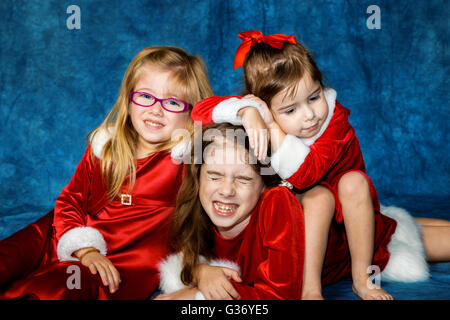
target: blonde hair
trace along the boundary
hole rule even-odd
[[[287,42],[281,50],[274,48],[264,43],[260,43],[253,46],[246,57],[243,67],[244,71],[244,78],[245,86],[243,92],[243,96],[250,93],[259,97],[271,107],[270,103],[273,97],[283,90],[288,89],[286,95],[294,95],[298,83],[304,75],[309,75],[313,81],[318,81],[323,88],[322,74],[317,65],[312,55],[305,46],[300,43],[292,44]]]
[[[120,87],[118,97],[113,107],[101,125],[90,133],[88,138],[92,140],[99,131],[110,133],[110,138],[103,147],[101,155],[101,172],[108,191],[108,196],[111,201],[121,193],[121,189],[128,175],[128,191],[130,192],[135,182],[136,174],[136,161],[135,156],[138,144],[138,134],[132,124],[129,114],[129,95],[134,89],[143,66],[150,64],[163,70],[172,72],[174,81],[182,99],[193,105],[203,99],[214,95],[208,79],[206,67],[202,59],[198,56],[191,55],[182,49],[177,47],[163,46],[147,47],[141,51],[133,58],[126,71]],[[155,153],[171,149],[179,141],[170,141],[156,145]],[[189,117],[185,127],[191,132],[193,131],[193,124]],[[91,157],[94,157],[91,147]]]

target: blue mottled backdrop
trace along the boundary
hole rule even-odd
[[[277,33],[293,34],[312,51],[329,84],[337,90],[340,102],[352,111],[350,120],[357,132],[364,154],[369,175],[375,183],[382,203],[404,206],[417,216],[439,216],[449,219],[449,111],[449,80],[450,1],[367,0],[355,1],[311,0],[181,1],[177,0],[153,1],[109,1],[1,0],[0,8],[0,240],[50,210],[62,188],[68,183],[85,148],[87,134],[100,124],[114,103],[123,74],[134,55],[144,47],[155,45],[177,45],[205,58],[214,92],[219,95],[239,94],[242,83],[242,69],[232,70],[234,54],[240,40],[236,34],[253,28],[266,34]],[[367,21],[374,12],[366,13],[371,4],[380,8],[380,29],[368,29]],[[74,23],[70,5],[76,5],[80,10],[79,30],[67,27]]]

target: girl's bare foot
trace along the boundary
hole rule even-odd
[[[367,281],[358,283],[354,282],[352,286],[353,292],[358,295],[361,299],[366,300],[394,300],[394,298],[383,289],[372,284],[373,288],[369,288]]]

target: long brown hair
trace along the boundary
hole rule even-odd
[[[191,164],[186,166],[185,176],[178,194],[176,204],[176,211],[173,218],[173,222],[171,232],[171,245],[174,252],[183,252],[183,265],[181,275],[181,279],[184,284],[188,285],[193,282],[193,269],[199,264],[199,256],[201,255],[208,259],[212,259],[213,241],[213,224],[201,205],[199,194],[200,171],[202,163],[195,158],[196,155],[191,154]],[[216,129],[226,138],[227,130],[243,130],[244,127],[224,123],[220,124],[214,124],[203,128],[201,135],[203,138],[205,130]],[[266,187],[272,187],[278,185],[280,180],[277,174],[261,176]],[[255,164],[250,164],[256,172],[260,173],[262,168],[268,168],[270,164],[264,164],[258,162]],[[202,139],[201,155],[203,155],[205,150],[214,140],[205,141]],[[246,136],[244,146],[248,154],[249,146],[248,136]],[[199,139],[198,136],[193,139]]]
[[[312,55],[305,46],[300,43],[292,44],[287,42],[281,50],[275,48],[263,42],[253,45],[247,55],[243,66],[244,76],[244,84],[243,95],[250,94],[260,97],[271,108],[270,104],[273,97],[283,90],[288,89],[286,95],[294,95],[296,86],[298,82],[305,75],[309,75],[313,81],[318,81],[323,88],[323,77]]]
[[[92,139],[100,131],[109,133],[110,138],[103,147],[101,159],[101,170],[108,192],[108,196],[112,200],[119,194],[128,175],[128,186],[129,192],[134,185],[136,172],[136,162],[135,155],[138,143],[138,134],[132,124],[129,114],[129,94],[134,88],[143,66],[149,64],[171,72],[183,99],[193,105],[202,99],[214,95],[208,79],[206,67],[201,57],[191,55],[182,49],[177,47],[163,46],[147,47],[139,52],[132,60],[125,73],[119,91],[118,97],[113,107],[101,125],[90,133],[88,138]],[[171,149],[178,141],[169,141],[158,145],[155,153]],[[193,126],[190,116],[185,128],[192,132]],[[90,157],[94,157],[92,151]]]

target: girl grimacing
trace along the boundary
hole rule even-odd
[[[248,150],[248,139],[246,144],[240,144],[239,140],[226,138],[226,130],[239,130],[245,134],[241,127],[226,124],[205,128],[217,130],[215,136],[202,142],[202,151],[205,155],[203,163],[194,159],[187,168],[185,177],[178,196],[172,231],[172,246],[175,253],[161,263],[161,289],[165,292],[154,299],[180,299],[187,300],[196,298],[217,299],[300,299],[304,253],[304,236],[302,211],[298,202],[288,188],[277,185],[280,180],[276,175],[260,176],[260,170],[264,165],[252,160],[252,155]],[[230,283],[226,277],[232,278]]]

